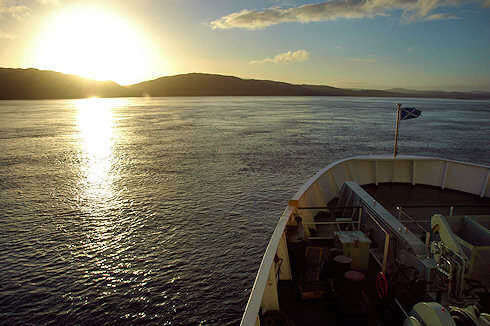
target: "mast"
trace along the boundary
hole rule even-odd
[[[396,127],[395,137],[394,152],[394,158],[396,158],[397,154],[397,145],[399,129],[399,125],[401,112],[401,105],[399,102],[397,105],[397,110]]]

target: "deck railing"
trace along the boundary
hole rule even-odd
[[[342,219],[342,221],[314,222],[303,222],[302,225],[337,225],[340,232],[339,224],[350,224],[356,221],[357,225],[357,230],[360,230],[361,218],[364,211],[370,219],[374,222],[385,235],[383,247],[383,256],[381,261],[378,261],[381,267],[382,272],[385,273],[387,264],[390,241],[391,235],[386,229],[369,211],[370,210],[363,209],[363,205],[358,205],[354,206],[334,206],[326,207],[320,206],[302,207],[298,207],[298,210],[307,210],[312,209],[323,210],[327,209],[334,212],[335,217],[335,210],[354,209],[358,210],[357,220],[355,221],[350,218]],[[321,240],[326,239],[332,239],[332,237],[321,237],[309,236],[306,238],[311,239]],[[374,255],[373,256],[377,261],[378,259]]]
[[[420,208],[418,209],[427,208],[443,208],[443,209],[447,208],[448,210],[449,216],[453,216],[454,214],[454,209],[457,208],[483,208],[487,207],[490,208],[490,205],[479,205],[471,204],[473,205],[465,204],[454,204],[452,205],[408,205],[398,206],[397,209],[399,213],[398,214],[398,218],[402,223],[401,218],[401,214],[403,214],[403,209],[406,208],[416,208],[414,209]]]
[[[406,213],[403,211],[401,207],[397,207],[398,213],[399,211],[398,218],[400,221],[400,222],[404,223],[405,222],[401,220],[401,215],[405,216],[408,220],[407,222],[411,222],[411,223],[415,224],[415,226],[423,232],[424,232],[426,237],[425,241],[425,245],[426,245],[428,249],[430,245],[430,237],[431,231],[427,230],[415,220]]]
[[[413,224],[424,233],[426,237],[425,242],[426,246],[429,247],[430,241],[431,230],[428,230],[419,223],[425,223],[428,221],[426,217],[422,220],[417,220],[409,215],[403,209],[409,208],[420,209],[435,208],[439,208],[448,209],[449,216],[454,216],[454,208],[482,208],[486,207],[490,208],[490,205],[458,204],[454,205],[407,205],[395,207],[399,214],[397,216],[399,221],[402,223],[409,223]],[[404,216],[407,219],[403,219]],[[437,212],[433,212],[434,214]]]
[[[369,211],[370,210],[365,210],[368,216],[379,228],[384,234],[385,236],[383,248],[383,257],[381,263],[376,256],[376,255],[372,254],[373,258],[381,265],[382,273],[385,274],[386,272],[386,268],[388,260],[388,255],[391,235],[385,227],[380,223],[378,219],[373,216]]]
[[[309,226],[307,225],[312,225],[316,226],[321,225],[336,225],[338,230],[340,231],[340,224],[348,224],[352,225],[355,230],[354,223],[355,221],[357,225],[357,230],[360,230],[361,217],[363,212],[363,208],[359,204],[354,206],[318,206],[298,207],[297,210],[328,210],[332,212],[332,217],[336,220],[332,221],[320,221],[306,222],[302,222],[302,225]],[[353,220],[353,218],[336,218],[335,215],[336,211],[346,209],[357,209],[357,220]],[[307,237],[308,239],[323,240],[334,239],[330,236],[311,236],[311,235]]]

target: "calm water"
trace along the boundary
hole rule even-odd
[[[401,122],[399,153],[437,156],[490,165],[490,101],[348,98],[162,98],[156,99],[103,99],[36,101],[0,101],[0,323],[9,325],[82,324],[234,325],[238,323],[248,298],[259,263],[273,229],[287,201],[309,177],[332,160],[362,154],[391,154],[394,135],[394,104],[399,100],[406,106],[415,105],[423,110],[421,118]]]

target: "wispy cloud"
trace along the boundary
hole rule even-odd
[[[58,0],[38,0],[36,1],[44,5],[60,5],[60,1]]]
[[[425,20],[430,20],[428,21],[435,20],[447,20],[456,19],[460,19],[460,17],[455,15],[449,14],[441,13],[439,14],[433,14],[426,17]]]
[[[5,15],[10,16],[14,18],[24,18],[30,15],[32,10],[26,3],[28,1],[18,0],[0,0],[0,18]],[[35,1],[43,5],[60,5],[60,0],[37,0]]]
[[[423,20],[428,17],[432,16],[431,20],[440,19],[448,19],[451,15],[442,13],[430,15],[431,12],[437,8],[452,6],[459,6],[471,2],[479,4],[483,6],[490,6],[490,0],[334,0],[316,4],[311,4],[288,8],[278,8],[276,7],[260,11],[258,10],[245,10],[229,14],[210,23],[211,27],[215,29],[243,28],[251,30],[262,29],[277,24],[288,22],[298,22],[303,23],[334,20],[341,19],[351,19],[372,18],[376,16],[386,16],[395,11],[402,11],[403,20],[407,22],[418,20]]]
[[[422,47],[419,45],[415,45],[410,47],[409,48],[408,46],[407,51],[411,53],[415,51],[417,51]]]
[[[374,58],[377,56],[371,55],[370,55],[366,58],[350,58],[349,61],[363,63],[374,63],[378,61]]]
[[[4,15],[8,15],[15,18],[22,18],[30,15],[30,11],[32,11],[27,7],[22,5],[10,4],[9,2],[3,1],[0,0],[0,16]]]
[[[267,58],[260,60],[250,61],[249,64],[254,64],[273,63],[277,64],[280,63],[299,62],[306,61],[309,59],[310,53],[305,50],[299,50],[294,52],[290,51],[278,54],[271,58]]]

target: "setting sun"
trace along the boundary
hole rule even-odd
[[[151,72],[152,53],[145,36],[121,16],[95,9],[83,8],[73,8],[69,10],[57,13],[42,29],[38,38],[36,48],[33,54],[38,62],[41,68],[59,71],[99,80],[111,80],[124,85],[142,81]]]

